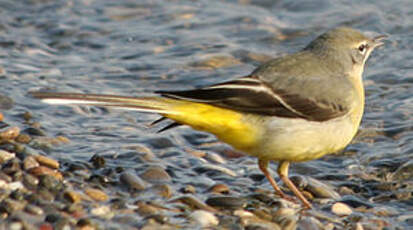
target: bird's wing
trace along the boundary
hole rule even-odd
[[[264,115],[291,118],[300,118],[312,121],[324,121],[344,115],[351,109],[345,98],[342,100],[333,100],[340,95],[330,95],[320,98],[320,96],[312,97],[306,93],[302,93],[296,88],[292,87],[293,91],[282,86],[278,87],[270,84],[254,76],[245,77],[199,89],[183,91],[158,91],[161,95],[166,97],[204,103],[239,111]],[[310,77],[305,81],[312,81]],[[324,87],[330,87],[328,84]]]

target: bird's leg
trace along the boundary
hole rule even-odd
[[[278,186],[273,178],[269,172],[267,168],[269,161],[265,160],[258,160],[258,164],[260,169],[268,180],[274,189],[278,194],[279,195],[283,198],[288,200],[292,200],[292,198],[288,196],[283,192],[282,191]]]
[[[279,163],[277,171],[281,179],[286,185],[295,195],[297,197],[300,199],[306,208],[311,209],[311,207],[312,207],[310,203],[304,196],[291,181],[288,177],[288,172],[289,162],[287,161],[281,161]]]

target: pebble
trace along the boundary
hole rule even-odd
[[[125,172],[120,175],[120,182],[125,184],[125,185],[131,189],[135,189],[139,191],[144,190],[146,187],[146,183],[139,177],[134,174],[127,172]]]
[[[246,205],[246,200],[242,198],[237,197],[225,196],[221,196],[219,197],[211,197],[207,199],[205,203],[209,205],[210,206],[219,208],[224,209],[235,209],[244,208]]]
[[[24,174],[23,179],[23,184],[29,189],[35,189],[39,183],[39,179],[36,177],[30,174]]]
[[[29,204],[27,206],[26,204],[25,211],[27,212],[34,215],[43,215],[44,213],[43,209],[35,205]]]
[[[43,166],[39,166],[30,169],[29,172],[30,173],[36,176],[46,175],[50,175],[56,178],[57,179],[62,180],[63,178],[62,174],[59,171],[51,169],[47,167]]]
[[[194,194],[196,193],[196,188],[194,186],[190,185],[186,185],[185,187],[181,189],[182,194],[183,193],[187,193]]]
[[[23,161],[23,169],[25,170],[29,170],[33,168],[38,167],[40,165],[38,161],[32,156],[27,156]]]
[[[333,213],[339,216],[347,216],[353,213],[352,209],[349,206],[345,204],[340,202],[336,202],[336,203],[332,205],[331,210]]]
[[[199,224],[202,228],[212,227],[217,225],[219,224],[219,220],[218,219],[213,213],[207,211],[201,210],[197,210],[193,212],[192,212],[189,217]]]
[[[15,154],[4,150],[0,150],[0,164],[4,163],[5,162],[11,160],[9,159],[15,158]]]
[[[92,215],[98,216],[102,218],[109,219],[113,217],[114,215],[114,214],[111,210],[109,206],[100,206],[98,207],[92,208],[90,212],[91,212]]]
[[[230,192],[230,188],[225,184],[216,184],[214,185],[208,189],[209,192],[219,194],[228,194]]]
[[[210,206],[196,198],[196,197],[189,195],[185,195],[174,199],[169,202],[173,203],[178,202],[188,205],[190,208],[195,209],[201,209],[207,211],[215,212],[216,210]]]
[[[241,210],[236,210],[233,215],[239,217],[239,221],[243,227],[243,229],[248,229],[277,230],[281,230],[281,228],[278,224],[274,223],[269,220],[262,219],[256,216],[252,213],[247,211]]]
[[[64,194],[65,199],[66,199],[71,202],[73,203],[77,203],[81,201],[83,198],[83,196],[78,192],[71,190],[67,190],[69,191],[65,191]]]
[[[273,217],[274,221],[280,225],[283,230],[291,230],[296,229],[297,225],[297,220],[298,216],[295,214],[297,214],[297,210],[290,208],[279,208],[274,214],[273,212]]]
[[[207,173],[212,171],[213,172],[223,173],[233,177],[236,177],[237,175],[235,172],[229,169],[222,166],[215,165],[206,163],[201,166],[194,168],[194,172],[195,171],[199,173]]]
[[[213,163],[224,164],[228,162],[220,155],[216,153],[211,152],[207,152],[204,158]]]
[[[17,127],[11,127],[1,132],[0,133],[0,140],[12,140],[16,138],[20,133],[20,129]]]
[[[166,173],[166,170],[159,166],[150,166],[142,173],[139,176],[143,179],[149,182],[155,183],[160,182],[169,182],[172,180],[171,175],[170,177],[167,171]]]
[[[146,203],[148,202],[141,201],[137,201],[136,204],[138,206],[137,211],[139,214],[140,215],[145,217],[148,216],[154,215],[160,212],[160,208],[153,205]]]
[[[105,166],[106,162],[105,158],[97,154],[96,154],[88,161],[91,162],[92,162],[93,166],[98,169],[101,168],[103,168]]]
[[[23,210],[26,205],[27,202],[25,201],[18,201],[8,198],[7,198],[1,202],[0,205],[0,212],[2,212],[3,211],[9,213],[7,214],[12,214],[18,211]]]
[[[16,141],[20,143],[27,144],[33,139],[28,135],[26,134],[20,134],[16,137]]]
[[[304,187],[304,189],[311,193],[314,197],[319,198],[329,198],[337,200],[341,198],[341,197],[336,191],[335,192],[333,187],[322,182],[316,179],[310,177],[298,176],[292,176],[290,179],[295,183],[293,184],[298,184],[298,187]]]
[[[55,160],[45,156],[39,155],[35,155],[34,157],[39,164],[42,165],[46,166],[50,168],[57,169],[59,168],[59,162]]]
[[[303,216],[298,222],[298,226],[297,224],[298,229],[305,230],[314,230],[325,229],[323,224],[320,221],[313,217],[309,217]]]
[[[173,194],[173,190],[172,187],[167,184],[160,184],[152,186],[149,192],[151,192],[155,193],[164,198],[171,198]]]
[[[108,195],[102,191],[98,189],[90,188],[88,188],[84,190],[85,194],[86,194],[91,198],[96,201],[105,201],[109,199]]]
[[[13,191],[13,190],[17,190],[25,188],[24,187],[23,183],[19,181],[17,181],[7,184],[9,185],[9,189]]]
[[[63,187],[63,184],[61,180],[59,179],[58,179],[52,175],[41,175],[39,178],[39,185],[44,188],[54,193],[56,193],[60,191]]]

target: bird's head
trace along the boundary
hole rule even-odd
[[[382,40],[388,36],[383,35],[372,38],[366,36],[360,32],[351,28],[345,27],[338,27],[327,32],[321,35],[313,41],[304,49],[322,57],[327,64],[342,64],[345,69],[351,68],[352,70],[357,69],[363,70],[364,65],[369,56],[374,49],[384,44]]]

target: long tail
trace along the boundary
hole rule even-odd
[[[157,113],[174,121],[179,124],[188,125],[195,129],[209,132],[216,135],[218,138],[240,150],[247,151],[255,144],[259,131],[255,126],[255,122],[243,119],[243,114],[236,111],[218,107],[208,104],[178,99],[158,97],[129,97],[108,95],[88,94],[66,93],[40,92],[31,92],[32,96],[50,104],[77,105],[86,105],[93,106],[112,107],[121,109],[134,110],[144,112]]]
[[[178,112],[173,109],[174,105],[179,105],[180,102],[177,100],[158,97],[130,97],[109,95],[97,94],[89,94],[67,93],[45,92],[31,92],[30,94],[35,98],[39,99],[46,103],[50,104],[67,105],[81,105],[94,106],[111,107],[119,109],[132,110],[143,112],[158,113],[163,115],[168,114],[173,114]]]

